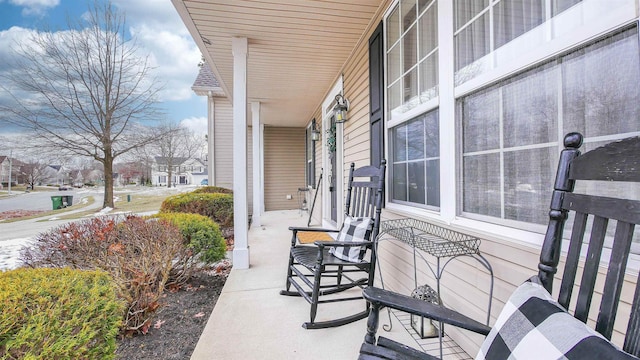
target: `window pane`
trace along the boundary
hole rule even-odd
[[[392,83],[402,75],[401,56],[400,49],[401,47],[399,42],[391,49],[387,55],[388,67],[388,71],[389,83]]]
[[[465,156],[463,160],[463,179],[464,183],[463,206],[463,211],[473,213],[497,217],[501,217],[500,170],[500,165],[499,154],[491,154],[472,156]]]
[[[417,64],[417,26],[413,25],[409,30],[403,37],[403,48],[402,52],[403,58],[403,72],[406,72]]]
[[[494,7],[494,25],[495,47],[496,49],[519,36],[541,24],[544,22],[545,10],[544,4],[545,0],[503,0]]]
[[[637,131],[640,127],[640,88],[638,84],[640,77],[640,69],[637,27],[585,48],[563,59],[563,103],[564,131],[578,131],[587,137],[607,135]]]
[[[462,100],[463,132],[463,150],[465,153],[469,152],[493,149],[499,148],[500,142],[500,102],[499,91],[496,87],[474,95],[469,96]]]
[[[438,62],[437,51],[420,63],[419,67],[420,77],[420,101],[423,103],[438,96]]]
[[[455,30],[459,30],[460,28],[483,10],[489,5],[489,0],[456,0],[454,4],[455,20]]]
[[[406,163],[399,164],[393,164],[393,193],[392,197],[396,200],[407,201],[407,186]]]
[[[433,111],[425,115],[425,130],[426,158],[430,158],[439,157],[439,115],[437,111]]]
[[[400,36],[399,13],[398,7],[396,8],[387,19],[386,23],[387,37],[387,49],[393,46],[399,38]]]
[[[572,6],[582,1],[583,0],[552,0],[552,16],[554,16],[566,10]]]
[[[394,162],[401,161],[405,161],[407,158],[406,152],[407,140],[407,125],[401,126],[394,129],[393,143],[394,145],[394,152],[393,156]]]
[[[487,12],[455,36],[455,55],[456,71],[463,69],[466,66],[486,55],[490,52],[490,30],[489,13]]]
[[[433,2],[435,6],[437,4],[437,0],[418,0],[419,9],[418,12],[420,14],[430,5],[431,5]]]
[[[408,160],[424,159],[424,123],[422,118],[412,121],[407,125],[408,139]]]
[[[425,165],[423,161],[418,162],[412,162],[408,164],[408,201],[419,204],[425,204]]]
[[[423,58],[437,47],[437,38],[438,34],[437,29],[438,22],[437,21],[437,3],[433,3],[435,4],[424,14],[420,18],[419,24],[420,44],[420,59]]]
[[[503,87],[504,135],[504,147],[510,147],[552,142],[557,140],[558,94],[558,75],[556,67],[546,66],[534,69],[518,77]]]
[[[402,79],[401,79],[391,86],[388,93],[389,101],[389,106],[392,114],[397,112],[402,103]]]
[[[418,105],[418,68],[416,67],[404,76],[403,80],[404,84],[404,93],[403,100],[404,106],[402,111],[405,112],[413,108]]]
[[[402,32],[404,32],[416,21],[417,15],[416,0],[401,0],[400,4],[402,24]]]
[[[439,168],[439,160],[428,160],[426,163],[427,169],[427,205],[438,207],[440,206],[440,190],[439,183],[440,179]]]
[[[558,152],[558,147],[541,148],[506,152],[504,156],[504,170],[505,174],[504,187],[505,218],[508,219],[533,223],[544,224],[548,223],[548,207],[556,169],[552,165],[557,164]]]

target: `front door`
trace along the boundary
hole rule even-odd
[[[333,146],[329,147],[330,170],[329,181],[330,203],[331,204],[330,211],[330,217],[332,222],[337,223],[338,205],[337,186],[336,188],[338,175],[337,168],[337,159],[336,144],[334,139]],[[336,128],[335,116],[331,116],[330,125],[330,137],[332,133],[335,140]]]

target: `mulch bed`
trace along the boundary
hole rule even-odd
[[[118,340],[117,359],[138,359],[142,358],[157,359],[189,359],[195,347],[219,296],[226,280],[230,267],[229,263],[222,263],[212,270],[199,272],[188,283],[177,290],[166,292],[162,302],[163,306],[159,309],[150,328],[147,333],[127,336],[121,336]]]
[[[4,220],[17,218],[36,215],[42,213],[46,212],[44,211],[32,210],[12,210],[8,211],[0,212],[0,220]]]

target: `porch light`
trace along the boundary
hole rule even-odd
[[[312,141],[316,141],[320,140],[320,132],[316,127],[314,121],[313,127],[311,131],[311,139]]]
[[[349,103],[348,99],[344,98],[342,94],[335,95],[336,104],[333,109],[335,115],[335,119],[336,123],[343,123],[348,120],[347,116],[347,112],[349,109]]]

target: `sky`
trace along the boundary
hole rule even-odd
[[[161,105],[166,111],[168,120],[183,124],[197,133],[206,134],[206,97],[197,96],[191,89],[199,69],[197,65],[201,58],[200,52],[170,0],[112,0],[112,4],[126,15],[126,25],[131,36],[135,37],[137,43],[142,50],[148,54],[157,76],[165,86],[160,98]],[[48,29],[59,31],[67,28],[67,18],[77,19],[87,12],[89,4],[94,0],[0,0],[0,59],[6,56],[17,42],[26,41],[30,31]],[[0,135],[9,130],[0,128]],[[3,72],[3,64],[0,60],[0,72]]]

